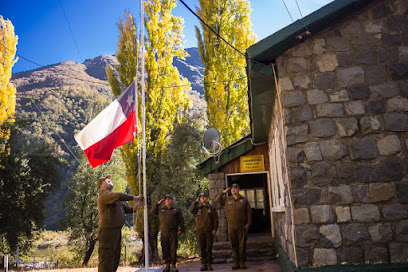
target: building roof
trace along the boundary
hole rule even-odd
[[[246,136],[227,147],[222,150],[221,154],[217,157],[211,157],[197,165],[197,167],[201,172],[204,175],[208,174],[212,172],[220,167],[237,158],[254,148],[254,146],[251,141],[251,136],[250,134]]]
[[[251,126],[251,130],[254,143],[264,142],[267,141],[273,109],[276,90],[273,71],[270,64],[274,62],[276,57],[305,40],[310,38],[325,29],[337,23],[373,1],[374,0],[335,0],[322,8],[278,31],[248,48],[246,52],[248,56],[248,88]]]

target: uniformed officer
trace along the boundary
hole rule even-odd
[[[212,265],[212,255],[213,237],[216,233],[218,226],[218,216],[215,207],[208,203],[208,198],[205,193],[201,193],[199,197],[191,204],[190,208],[190,212],[196,216],[196,223],[197,239],[199,244],[201,259],[202,266],[199,271],[213,270]]]
[[[163,272],[170,272],[170,264],[171,266],[171,272],[177,272],[178,270],[176,266],[177,258],[177,254],[178,238],[184,231],[184,219],[181,210],[173,204],[173,200],[172,195],[168,194],[156,204],[152,207],[151,212],[159,216],[161,237],[161,241],[163,260],[165,264],[165,269],[164,267]],[[159,206],[163,203],[164,201],[164,206]]]
[[[121,193],[116,193],[112,192],[113,186],[110,175],[102,178],[98,179],[97,184],[99,191],[97,202],[99,217],[98,233],[99,247],[98,253],[99,257],[98,272],[112,272],[116,271],[120,261],[121,243],[121,229],[125,222],[125,213],[131,213],[140,208],[139,197]],[[130,200],[136,201],[135,207],[131,207],[121,201],[132,201]]]
[[[233,270],[240,268],[242,269],[246,269],[245,263],[246,257],[246,242],[248,229],[252,222],[252,217],[250,205],[247,199],[239,194],[240,186],[235,183],[229,188],[228,188],[217,195],[215,201],[219,204],[225,207],[225,211],[228,225],[228,235],[232,251],[232,256],[234,263]],[[231,192],[231,196],[225,196],[229,191]]]

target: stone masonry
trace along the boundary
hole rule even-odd
[[[216,172],[208,175],[209,185],[209,198],[212,204],[216,207],[218,214],[219,225],[217,233],[215,237],[215,241],[227,241],[227,224],[225,215],[225,211],[221,206],[217,204],[213,201],[217,195],[218,193],[222,192],[225,188],[225,174],[222,172]]]
[[[284,111],[289,172],[294,213],[296,251],[299,265],[305,267],[347,264],[371,264],[408,262],[408,56],[408,0],[374,1],[362,10],[290,49],[276,59],[277,69],[282,91],[281,100]],[[290,217],[279,214],[275,223],[276,237],[286,237],[278,241],[293,261]],[[216,173],[210,177],[210,192],[219,192],[222,188],[216,187],[224,177]]]

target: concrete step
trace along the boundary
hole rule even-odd
[[[274,249],[274,242],[272,238],[268,239],[266,239],[261,241],[257,240],[247,240],[247,248],[269,248],[273,247]],[[213,250],[219,250],[230,249],[230,243],[228,242],[215,242],[213,245]]]
[[[269,247],[271,248],[247,248],[247,260],[250,261],[271,260],[272,260],[276,259],[276,252],[274,247]],[[213,250],[213,253],[214,263],[219,263],[232,262],[231,257],[231,250],[229,249],[222,249],[220,250]]]

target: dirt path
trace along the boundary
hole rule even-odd
[[[247,270],[237,270],[235,271],[256,272],[280,272],[280,270],[278,262],[273,260],[269,261],[246,262]],[[87,268],[65,269],[41,270],[26,270],[24,271],[41,272],[97,272],[97,267],[92,268]],[[178,266],[179,272],[193,272],[200,271],[201,266],[200,262],[191,262],[183,264]],[[231,271],[232,264],[213,264],[214,271],[218,272],[222,272]],[[118,268],[117,272],[135,272],[139,267],[122,266]]]

